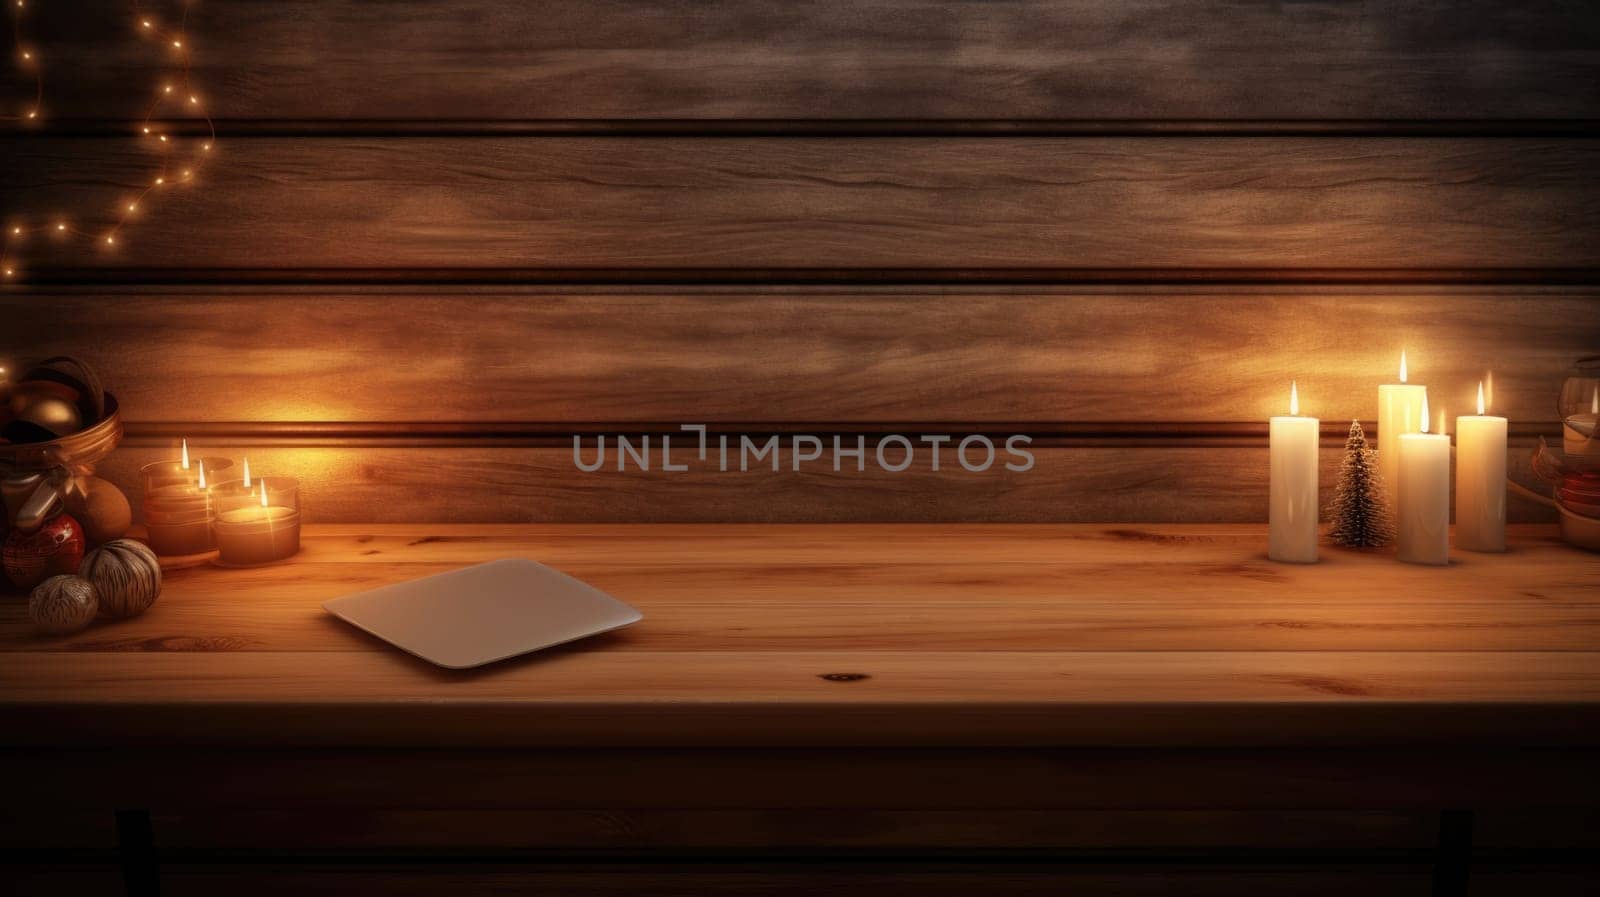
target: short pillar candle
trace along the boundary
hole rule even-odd
[[[216,457],[191,458],[184,440],[179,459],[148,464],[141,468],[143,491],[143,510],[150,547],[160,557],[183,557],[208,554],[216,549],[211,529],[215,508],[210,488],[221,473],[232,466],[232,459]]]
[[[1396,534],[1397,558],[1415,564],[1446,565],[1449,561],[1450,470],[1450,440],[1444,433],[1444,420],[1441,412],[1438,434],[1427,432],[1427,404],[1425,396],[1422,407],[1423,431],[1400,436],[1396,513]]]
[[[1457,417],[1456,506],[1456,545],[1458,549],[1482,552],[1499,552],[1506,550],[1506,492],[1507,418],[1485,415],[1486,406],[1484,388],[1480,382],[1477,399],[1478,415]]]
[[[300,517],[297,479],[286,477],[260,477],[255,480],[254,501],[235,505],[217,513],[213,527],[218,551],[217,563],[226,566],[253,566],[275,562],[292,556],[298,552],[300,540]]]
[[[1275,416],[1270,419],[1269,443],[1270,463],[1269,558],[1276,561],[1298,563],[1312,563],[1318,561],[1318,456],[1320,421],[1316,418],[1299,416],[1297,384],[1291,383],[1290,416]]]

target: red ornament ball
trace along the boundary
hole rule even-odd
[[[35,531],[26,533],[15,529],[6,537],[0,556],[7,578],[18,588],[31,589],[49,576],[76,573],[86,550],[86,536],[78,521],[66,514],[60,514],[46,521]]]

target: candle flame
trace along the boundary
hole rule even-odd
[[[1429,432],[1429,409],[1427,395],[1424,391],[1422,398],[1420,421],[1420,432],[1425,433]]]
[[[252,486],[252,482],[250,470],[250,464],[247,455],[243,460],[243,486],[248,489]],[[1480,387],[1480,406],[1481,404],[1481,385]]]
[[[1399,367],[1399,381],[1403,384],[1407,382],[1407,367],[1406,352],[1402,350]]]
[[[266,487],[264,482],[262,482],[260,491],[261,495],[260,502],[262,507],[265,508],[268,506],[268,496]]]
[[[1600,386],[1597,386],[1592,395],[1591,406],[1591,413],[1600,414]]]
[[[191,469],[190,459],[186,437],[181,444],[181,468],[185,470]]]
[[[1483,381],[1479,382],[1477,396],[1477,414],[1481,416],[1485,414],[1485,394]]]
[[[1290,415],[1295,416],[1299,416],[1299,404],[1297,388],[1297,382],[1291,381]]]
[[[207,484],[203,462],[203,458],[197,462],[198,466],[198,472],[197,487],[203,490],[207,488]]]
[[[1492,371],[1486,371],[1485,384],[1486,408],[1492,408],[1494,403],[1494,381]]]
[[[1442,407],[1439,412],[1439,426],[1438,431],[1440,435],[1447,435],[1446,420],[1445,410]]]

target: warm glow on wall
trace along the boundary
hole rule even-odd
[[[135,132],[141,139],[153,139],[153,146],[162,153],[160,165],[132,195],[116,203],[106,225],[96,227],[80,226],[58,216],[33,225],[22,219],[8,225],[0,242],[0,277],[7,281],[20,279],[23,271],[18,258],[28,236],[41,233],[84,241],[111,252],[119,243],[119,234],[141,206],[147,195],[175,180],[191,184],[198,169],[211,152],[216,139],[215,125],[203,107],[191,77],[191,50],[186,33],[188,3],[176,25],[169,27],[134,3],[134,30],[140,37],[167,45],[166,57],[168,76],[159,84]],[[17,114],[0,117],[31,128],[42,121],[45,90],[44,63],[39,51],[27,39],[27,15],[31,8],[25,0],[19,0],[12,6],[14,47],[18,66],[33,79],[33,97]],[[162,121],[155,117],[169,105],[176,105],[188,115],[205,121],[206,133],[193,153],[180,153],[176,136],[162,133]],[[174,157],[191,156],[180,163]]]

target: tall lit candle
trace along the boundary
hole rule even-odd
[[[1312,563],[1317,561],[1318,515],[1318,445],[1320,422],[1317,418],[1300,416],[1297,385],[1291,382],[1290,416],[1275,416],[1270,419],[1270,466],[1269,559],[1283,562]]]
[[[1456,548],[1484,552],[1505,551],[1507,427],[1507,418],[1487,415],[1484,388],[1480,382],[1477,397],[1477,415],[1457,417],[1456,486]]]
[[[1428,432],[1426,395],[1421,406],[1422,432],[1404,434],[1399,437],[1396,519],[1397,557],[1403,561],[1420,564],[1448,565],[1450,494],[1450,439],[1444,432],[1444,416],[1441,411],[1439,422],[1440,433],[1434,434]]]
[[[1379,450],[1379,469],[1383,482],[1384,493],[1391,507],[1395,505],[1399,462],[1399,436],[1409,433],[1415,433],[1426,429],[1423,422],[1427,412],[1421,410],[1425,401],[1425,386],[1407,384],[1407,356],[1402,350],[1399,367],[1399,383],[1379,385],[1379,404],[1378,428]]]

